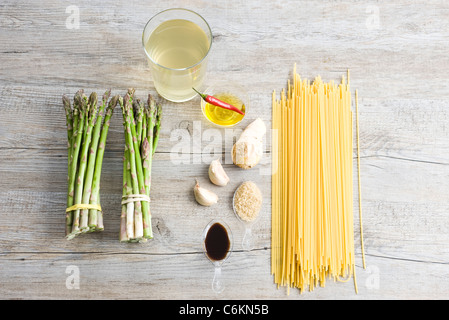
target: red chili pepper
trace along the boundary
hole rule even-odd
[[[213,105],[240,113],[240,114],[245,115],[245,113],[241,111],[241,110],[234,106],[218,99],[210,95],[203,94],[199,92],[194,88],[191,88],[200,95],[204,100],[205,101]]]

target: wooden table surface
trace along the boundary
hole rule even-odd
[[[225,1],[136,1],[109,4],[99,1],[66,1],[46,0],[34,3],[6,0],[0,5],[0,91],[0,298],[7,299],[368,299],[449,299],[449,4],[444,1]],[[259,116],[271,127],[271,93],[286,86],[295,62],[301,76],[311,79],[320,74],[325,81],[338,80],[350,69],[352,90],[359,90],[359,105],[363,223],[367,269],[362,269],[358,212],[354,211],[355,221],[356,269],[359,294],[355,294],[353,283],[327,282],[326,287],[301,294],[296,290],[276,289],[270,271],[271,211],[270,134],[266,138],[264,157],[258,167],[245,172],[228,162],[232,136],[210,126],[202,116],[198,99],[178,104],[165,101],[161,136],[152,171],[152,205],[154,239],[144,244],[123,244],[118,241],[124,141],[121,114],[114,114],[107,143],[102,175],[101,203],[105,212],[105,231],[81,236],[71,241],[64,239],[67,162],[65,118],[61,100],[62,94],[72,95],[79,89],[101,92],[110,87],[113,94],[123,94],[132,86],[140,98],[155,90],[141,44],[141,34],[146,21],[157,12],[172,7],[185,7],[200,13],[209,23],[213,32],[213,43],[207,75],[208,83],[220,80],[239,83],[246,87],[250,96],[250,107],[246,118],[233,134]],[[222,269],[226,288],[220,296],[211,291],[213,267],[202,252],[201,233],[212,218],[220,218],[231,226],[234,239],[234,250]],[[232,212],[231,201],[235,188],[244,180],[253,180],[261,187],[264,198],[261,216],[253,229],[255,248],[247,253],[241,246],[244,229]],[[218,152],[232,181],[224,188],[211,186],[206,175],[212,149]],[[209,208],[199,206],[194,200],[192,189],[196,178],[220,195],[220,204]],[[179,136],[188,132],[188,146],[179,154]],[[354,144],[354,180],[356,184],[357,152]],[[78,290],[70,280],[77,274],[80,280]],[[358,194],[354,193],[354,209],[358,208]],[[218,132],[224,139],[208,139]]]

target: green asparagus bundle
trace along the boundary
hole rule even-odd
[[[119,103],[122,109],[125,138],[125,148],[123,160],[123,180],[121,222],[119,239],[123,242],[141,242],[153,238],[151,223],[150,200],[151,175],[152,159],[158,143],[160,129],[162,110],[161,105],[155,102],[154,98],[148,94],[148,99],[146,104],[139,99],[134,98],[135,89],[129,89],[127,93],[123,98],[119,97]]]
[[[110,99],[110,89],[105,92],[100,103],[95,92],[91,93],[88,98],[82,89],[75,94],[72,106],[68,97],[64,95],[62,99],[66,114],[68,146],[68,185],[66,219],[66,239],[72,239],[79,234],[83,233],[104,230],[103,219],[99,198],[101,170],[110,120],[119,97],[118,95]]]

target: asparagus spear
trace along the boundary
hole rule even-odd
[[[92,190],[89,203],[92,204],[99,204],[99,195],[102,166],[108,132],[110,125],[110,121],[111,117],[119,99],[119,95],[115,95],[109,102],[104,118],[104,122],[102,128],[98,146],[97,151],[95,165],[94,174],[92,182]],[[89,209],[89,228],[97,230],[102,230],[104,229],[102,216],[102,212],[94,209]]]
[[[132,190],[134,194],[139,194],[138,169],[137,170],[138,162],[136,159],[139,155],[139,152],[135,152],[134,144],[133,140],[136,139],[135,132],[132,135],[131,127],[134,120],[131,107],[132,103],[133,95],[134,91],[130,89],[125,96],[121,105],[123,111],[125,128],[125,139],[128,150],[129,159],[130,167],[130,171],[132,182]],[[134,204],[134,214],[135,212],[134,221],[134,238],[139,240],[143,238],[143,232],[142,209],[142,205],[140,201],[136,201]]]
[[[148,155],[144,152],[142,152],[142,157],[144,160],[143,167],[144,171],[145,185],[146,196],[150,197],[151,175],[152,160],[153,150],[153,142],[154,128],[156,121],[156,114],[157,110],[154,99],[150,93],[148,96],[148,109],[146,109],[147,127],[147,133],[146,140],[145,144],[149,145],[144,147],[147,149],[148,147]],[[144,151],[144,148],[141,149]]]
[[[135,225],[134,213],[135,207],[134,202],[129,202],[126,206],[126,231],[128,236],[128,240],[131,241],[136,238],[135,237],[135,229],[134,225]],[[133,193],[132,188],[131,165],[130,166],[129,149],[125,152],[127,153],[126,164],[126,175],[127,193],[125,194],[129,195]]]
[[[86,140],[88,123],[90,112],[91,114],[90,109],[89,100],[87,96],[83,94],[82,97],[83,102],[86,106],[85,112],[84,115],[84,125],[81,132],[82,134],[81,143],[83,144]],[[80,152],[82,151],[82,145],[79,147],[81,147]]]
[[[143,119],[143,115],[144,107],[140,99],[138,99],[133,101],[133,107],[135,115],[136,125],[136,134],[137,142],[138,146],[141,146],[142,139]]]
[[[154,131],[153,148],[152,154],[153,156],[157,147],[160,133],[160,129],[162,114],[162,107],[158,102],[157,106],[157,110],[156,123],[154,129]]]
[[[104,229],[103,216],[103,212],[97,210],[96,213],[96,227],[91,228],[90,230],[93,231],[103,231]],[[100,192],[99,194],[98,192],[97,199],[97,203],[100,204],[101,202],[100,198],[101,198]],[[94,221],[95,217],[91,220]],[[92,222],[91,226],[92,224],[93,226],[94,222]]]
[[[136,127],[131,109],[130,108],[129,116],[131,117],[130,122],[130,126],[132,137],[133,148],[135,152],[135,156],[137,176],[138,188],[140,194],[146,194],[145,183],[141,153],[139,146],[137,142],[137,136]],[[149,203],[146,201],[141,201],[141,208],[143,219],[143,237],[146,239],[151,239],[152,237],[151,219],[149,209]],[[132,94],[134,94],[134,90],[132,89]]]
[[[68,160],[68,163],[67,172],[68,170],[67,179],[69,185],[70,175],[70,167],[72,155],[72,142],[73,130],[74,112],[72,109],[70,101],[67,97],[68,96],[63,95],[62,99],[66,115],[67,135]],[[70,232],[67,226],[67,223],[71,223],[69,216],[71,216],[70,213],[66,213],[66,233]]]
[[[148,126],[147,122],[146,107],[144,105],[143,109],[142,122],[141,142],[141,147],[142,149],[142,144],[143,140],[147,135],[147,126]]]
[[[149,142],[148,141],[147,137],[144,137],[144,139],[142,143],[142,155],[143,166],[142,164],[143,169],[144,181],[145,193],[148,197],[149,195],[150,183],[150,177],[151,167],[150,163],[151,159],[151,146]]]
[[[73,128],[72,135],[70,143],[70,150],[71,150],[68,163],[68,188],[67,205],[69,206],[73,205],[73,196],[69,196],[72,189],[73,191],[73,182],[71,181],[72,173],[76,175],[76,169],[77,169],[76,165],[72,171],[72,163],[77,162],[78,158],[78,153],[76,153],[76,146],[81,144],[79,142],[77,145],[77,138],[79,130],[78,123],[79,123],[82,101],[83,90],[82,89],[76,92],[74,97],[73,108]],[[66,236],[70,235],[72,228],[73,212],[66,212]],[[76,156],[76,159],[73,158]]]
[[[123,182],[122,193],[122,198],[127,195],[132,193],[132,184],[128,184],[128,173],[130,169],[129,160],[128,148],[126,142],[126,126],[125,121],[126,115],[123,102],[123,98],[121,96],[118,101],[122,111],[123,118],[123,122],[125,138],[125,147],[123,159],[123,167],[122,178]],[[129,204],[122,204],[121,219],[120,233],[119,240],[122,242],[126,242],[130,240],[134,233],[134,223],[132,218],[132,230],[128,230],[128,225],[129,221],[128,212]],[[133,207],[132,216],[134,209]]]
[[[101,104],[98,110],[98,116],[97,116],[92,134],[91,143],[88,159],[88,162],[84,182],[82,200],[81,200],[83,204],[89,203],[90,198],[92,189],[92,183],[96,161],[97,150],[102,126],[102,122],[104,115],[105,109],[109,99],[111,90],[107,90],[103,95]],[[89,217],[89,209],[81,209],[80,231],[85,232],[89,231],[89,227],[88,223]]]
[[[90,96],[88,102],[88,110],[89,112],[87,122],[86,130],[84,134],[84,138],[81,153],[80,161],[79,165],[78,170],[75,193],[75,204],[81,204],[82,202],[84,179],[86,173],[87,163],[88,154],[92,136],[92,132],[95,121],[96,115],[98,110],[97,103],[97,95],[94,91]],[[72,233],[76,234],[80,232],[79,224],[80,222],[80,209],[74,210],[72,229]]]
[[[129,240],[127,233],[126,224],[126,211],[127,207],[126,204],[122,204],[122,207],[120,221],[120,234],[119,239],[121,242],[125,242]],[[122,195],[123,197],[127,195],[128,187],[126,182],[127,182],[126,178],[127,172],[127,149],[125,148],[123,159],[123,170],[122,177],[123,181],[122,190]]]
[[[70,143],[71,147],[71,153],[69,159],[69,170],[73,161],[73,152],[75,147],[76,137],[78,130],[78,125],[80,109],[81,99],[83,94],[83,90],[79,90],[75,95],[74,99],[73,108],[73,125],[72,123],[73,128],[72,135]]]
[[[73,128],[73,112],[69,98],[65,95],[64,94],[62,98],[66,116],[67,136],[68,157],[68,165],[70,165],[72,149],[71,140],[72,142]]]
[[[71,207],[74,203],[75,183],[77,171],[77,166],[79,154],[80,149],[82,141],[82,131],[84,127],[84,122],[86,110],[87,105],[82,97],[83,93],[79,91],[75,96],[75,107],[78,112],[73,112],[79,116],[74,119],[74,123],[77,123],[77,127],[73,133],[72,140],[72,148],[71,161],[69,171],[68,193],[67,196],[67,207]],[[68,239],[73,238],[72,232],[73,216],[73,212],[68,212],[66,215],[66,235]]]

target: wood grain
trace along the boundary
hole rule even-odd
[[[448,202],[449,186],[449,76],[446,67],[449,63],[449,6],[445,1],[383,2],[335,1],[279,1],[266,2],[236,0],[223,2],[192,1],[136,2],[111,6],[98,1],[80,1],[75,4],[65,1],[44,0],[31,6],[24,1],[3,1],[0,7],[0,65],[0,297],[4,299],[98,299],[422,299],[449,298]],[[337,81],[351,69],[351,88],[359,90],[363,222],[367,269],[362,269],[358,212],[355,211],[356,268],[359,294],[355,294],[353,284],[327,282],[326,287],[302,294],[295,290],[276,289],[270,272],[271,228],[271,133],[266,136],[262,163],[247,172],[229,163],[229,151],[236,136],[253,119],[260,117],[271,127],[271,93],[285,87],[295,62],[302,77]],[[200,13],[211,25],[214,41],[209,60],[207,84],[219,81],[238,82],[246,88],[250,97],[249,111],[244,122],[233,130],[215,129],[202,118],[198,98],[180,105],[165,101],[161,136],[152,171],[152,207],[154,239],[145,244],[122,244],[118,242],[121,187],[122,154],[124,143],[121,113],[113,116],[107,143],[101,184],[101,200],[105,213],[105,232],[82,236],[70,242],[64,239],[64,218],[67,162],[65,117],[61,101],[62,93],[71,96],[80,88],[99,93],[110,87],[113,94],[125,94],[127,87],[134,87],[138,96],[156,94],[141,45],[141,32],[146,21],[157,12],[170,7],[187,7]],[[213,267],[203,254],[201,240],[202,230],[212,218],[221,218],[231,226],[234,239],[234,252],[223,267],[226,289],[221,295],[212,295],[211,286]],[[253,180],[261,187],[264,199],[260,220],[254,225],[255,249],[243,252],[241,245],[244,229],[232,212],[231,201],[234,190],[244,180]],[[202,208],[194,201],[192,189],[196,178],[220,195],[220,206]],[[208,164],[213,157],[221,157],[232,183],[223,188],[211,185],[207,177]],[[80,13],[80,29],[66,29],[66,7],[76,4]],[[66,288],[69,266],[76,266],[80,273],[80,289]],[[179,141],[183,136],[189,139],[188,148],[180,150]],[[358,196],[354,194],[354,208],[358,208]],[[354,147],[354,169],[357,154]]]

